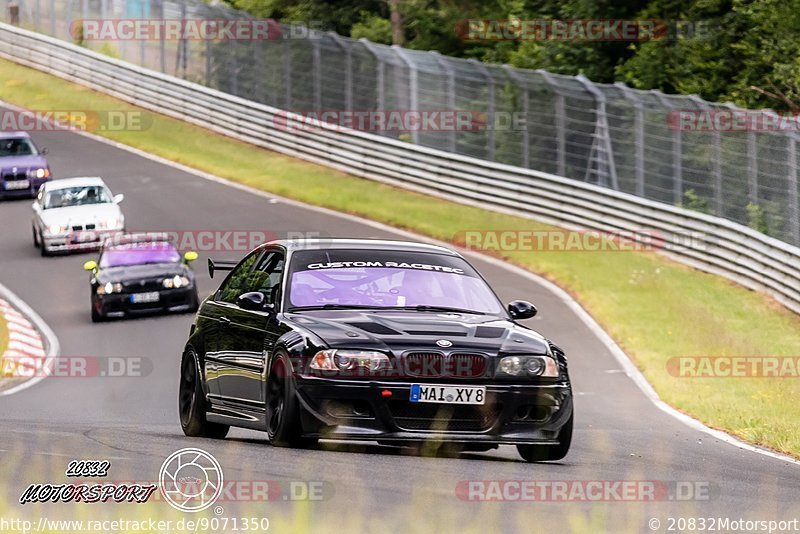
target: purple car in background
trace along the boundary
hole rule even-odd
[[[35,197],[40,186],[51,178],[51,171],[44,156],[46,153],[46,149],[39,150],[26,132],[0,132],[0,198],[30,198]]]

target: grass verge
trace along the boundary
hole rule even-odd
[[[508,252],[503,258],[548,278],[567,290],[591,313],[630,356],[665,401],[713,427],[723,429],[749,441],[800,457],[800,403],[800,380],[760,378],[677,378],[666,371],[669,359],[684,356],[800,356],[800,318],[768,298],[716,277],[683,266],[651,252]],[[160,115],[148,113],[145,131],[103,131],[101,135],[192,167],[283,196],[380,221],[449,242],[466,230],[544,230],[553,228],[531,220],[487,211],[401,190],[266,151]],[[136,110],[134,106],[40,72],[0,60],[0,98],[34,110]]]

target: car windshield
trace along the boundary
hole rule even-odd
[[[494,293],[467,262],[457,257],[432,253],[393,252],[362,250],[322,250],[318,251],[301,251],[294,254],[291,263],[288,288],[288,309],[328,307],[359,308],[434,308],[438,310],[449,309],[476,313],[501,314],[503,309]]]
[[[112,198],[105,187],[97,185],[98,186],[87,186],[62,188],[50,191],[45,196],[43,204],[43,209],[50,209],[86,205],[108,203],[112,202]]]
[[[8,157],[19,156],[36,155],[38,152],[30,139],[23,137],[18,138],[9,138],[0,140],[0,157]]]
[[[176,263],[181,261],[181,255],[174,245],[166,242],[149,243],[139,243],[118,245],[105,249],[100,258],[99,267],[102,268],[149,264],[168,263]]]

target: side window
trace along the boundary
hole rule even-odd
[[[215,300],[234,304],[240,295],[248,291],[248,282],[251,277],[253,267],[261,254],[257,252],[250,255],[231,272],[218,291],[217,296]]]
[[[272,251],[265,254],[258,263],[249,282],[247,291],[256,291],[264,293],[267,298],[268,303],[277,303],[280,297],[280,290],[285,261],[282,253],[276,251]]]

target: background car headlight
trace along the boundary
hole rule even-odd
[[[32,178],[36,178],[40,179],[50,177],[50,170],[47,168],[39,168],[37,169],[30,169],[28,175]]]
[[[497,376],[502,377],[542,377],[555,378],[559,376],[559,372],[558,365],[555,359],[549,356],[529,356],[509,356],[501,358],[497,367]]]
[[[390,367],[390,361],[387,355],[376,351],[367,351],[329,349],[318,352],[312,359],[309,367],[316,370],[339,371],[353,371],[361,369],[371,372],[379,371]]]
[[[117,217],[114,217],[99,221],[98,225],[100,229],[115,229],[121,226],[120,221]]]
[[[109,283],[98,285],[98,286],[96,291],[98,295],[102,295],[116,293],[120,293],[122,290],[122,283],[115,283],[107,282]]]
[[[68,227],[64,225],[56,224],[52,224],[47,226],[47,233],[50,235],[58,235],[66,233],[68,231]]]
[[[163,287],[170,289],[175,288],[187,287],[190,285],[190,281],[188,277],[184,276],[177,275],[171,278],[164,279],[162,283]]]

